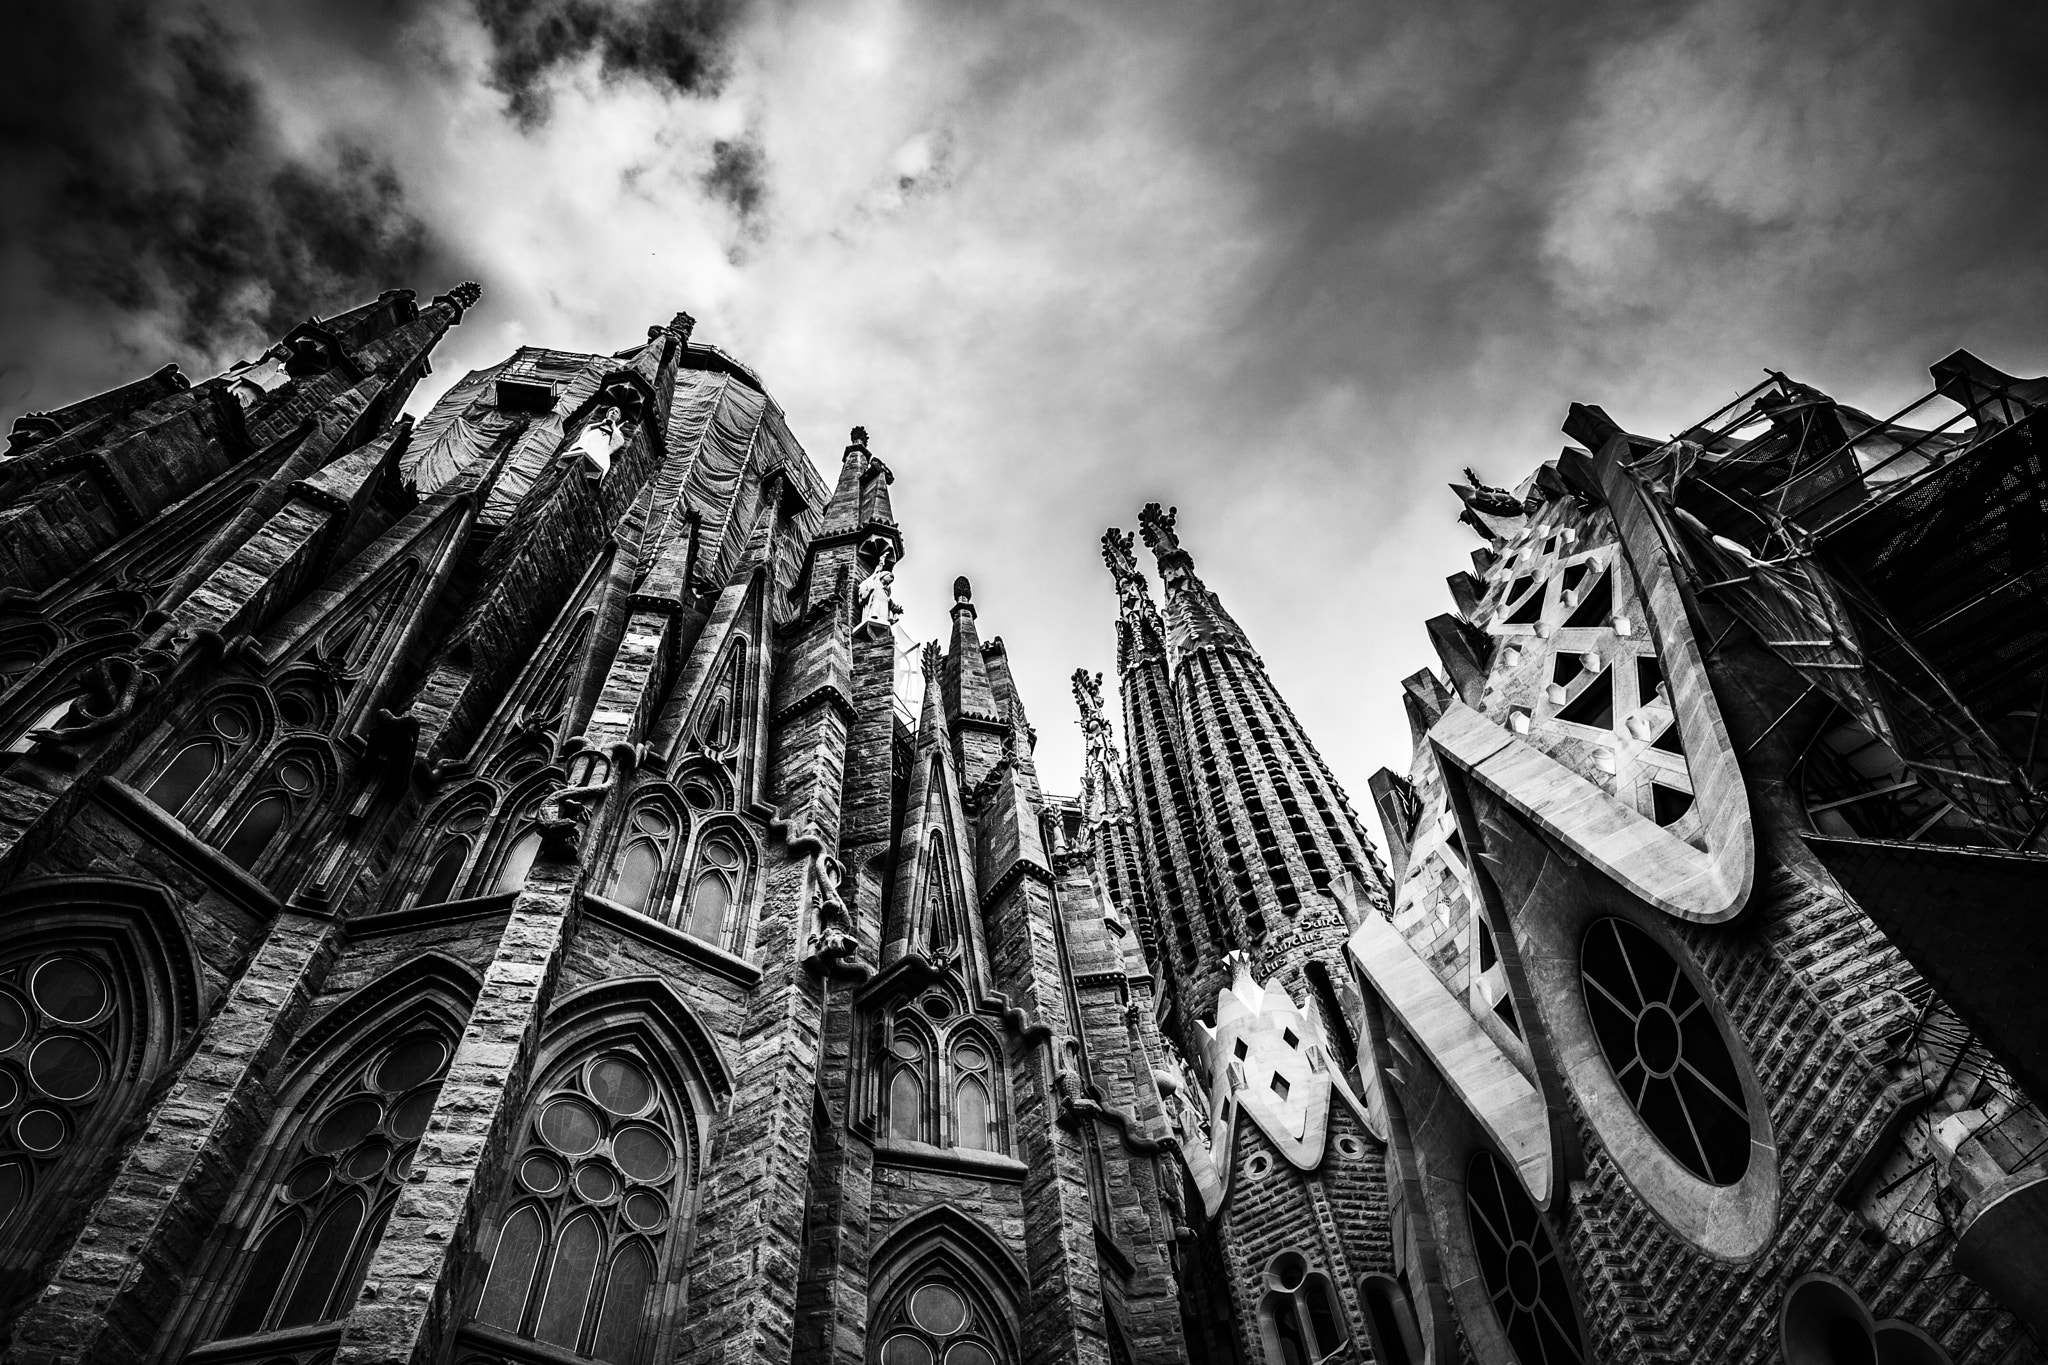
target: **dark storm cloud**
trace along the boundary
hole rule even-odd
[[[489,69],[492,83],[508,95],[514,116],[527,125],[546,118],[550,101],[545,79],[557,69],[595,55],[605,79],[640,78],[680,93],[702,93],[715,87],[724,71],[724,41],[741,7],[737,0],[476,0],[475,11],[494,45]]]
[[[756,221],[763,208],[766,192],[764,153],[758,143],[747,139],[721,139],[712,144],[712,165],[702,175],[701,182],[707,193],[731,206],[744,225]]]
[[[309,314],[332,311],[417,275],[430,254],[430,233],[409,206],[389,165],[363,145],[335,135],[302,152],[287,151],[243,66],[242,39],[207,9],[121,0],[69,0],[16,13],[0,66],[0,222],[5,222],[8,302],[0,345],[10,372],[6,397],[59,402],[76,394],[48,392],[33,357],[98,315],[152,320],[152,330],[190,360],[258,347]]]

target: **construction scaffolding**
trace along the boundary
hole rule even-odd
[[[1700,602],[1729,610],[1838,709],[1804,763],[1807,807],[1824,833],[2041,851],[2048,826],[2048,751],[2041,722],[2048,685],[2048,493],[2048,380],[2018,380],[1960,351],[1933,367],[1935,388],[1887,418],[1872,417],[1777,372],[1669,443],[1637,451],[1629,472],[1652,495]]]

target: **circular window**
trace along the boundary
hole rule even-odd
[[[602,1130],[599,1120],[589,1106],[574,1098],[563,1098],[550,1103],[543,1112],[539,1124],[543,1137],[557,1150],[572,1156],[584,1155],[596,1147]]]
[[[881,1352],[881,1365],[933,1365],[933,1354],[929,1346],[917,1337],[907,1334],[898,1334],[885,1342]]]
[[[946,1285],[933,1283],[922,1286],[913,1293],[910,1303],[911,1319],[927,1331],[940,1336],[952,1335],[965,1325],[967,1314],[965,1302],[956,1290]]]
[[[1467,1207],[1471,1235],[1486,1293],[1521,1365],[1571,1365],[1585,1359],[1564,1270],[1548,1228],[1513,1172],[1490,1152],[1476,1153],[1468,1170]]]
[[[106,982],[99,972],[89,964],[76,958],[56,957],[42,964],[35,972],[31,992],[38,1006],[55,1021],[76,1025],[90,1023],[103,1012],[111,998]]]
[[[519,1182],[532,1193],[543,1195],[552,1194],[561,1188],[565,1176],[560,1163],[553,1158],[544,1154],[529,1155],[521,1164],[518,1173]]]
[[[28,1066],[30,1076],[39,1089],[52,1098],[64,1101],[84,1100],[97,1091],[104,1076],[104,1066],[94,1048],[83,1039],[65,1035],[55,1035],[39,1041],[30,1054]]]
[[[420,1089],[405,1097],[394,1107],[389,1125],[394,1136],[407,1141],[419,1138],[426,1131],[439,1089],[437,1084]]]
[[[284,1195],[287,1200],[295,1202],[312,1198],[326,1188],[331,1178],[331,1166],[325,1161],[312,1161],[304,1163],[292,1171],[284,1183]]]
[[[390,1160],[391,1150],[388,1144],[381,1142],[369,1142],[355,1149],[346,1159],[345,1172],[348,1177],[358,1180],[369,1180],[381,1174]]]
[[[607,1167],[593,1162],[578,1167],[573,1177],[573,1182],[578,1195],[589,1202],[599,1204],[608,1203],[618,1192],[618,1179]]]
[[[935,1020],[943,1020],[951,1016],[952,1010],[951,1003],[942,997],[934,996],[925,999],[922,1003],[923,1010],[931,1018]]]
[[[1632,1108],[1672,1156],[1698,1178],[1723,1187],[1740,1181],[1749,1164],[1751,1123],[1734,1057],[1706,1001],[1681,966],[1648,933],[1622,920],[1607,917],[1589,928],[1581,951],[1581,973],[1588,1010],[1601,1052]]]
[[[651,1183],[663,1179],[669,1172],[673,1158],[672,1146],[659,1131],[649,1127],[633,1126],[621,1130],[614,1139],[614,1156],[620,1168],[633,1180]]]
[[[61,1115],[50,1109],[41,1108],[30,1110],[22,1115],[16,1126],[17,1139],[26,1150],[39,1154],[53,1151],[62,1144],[65,1134],[65,1125]]]
[[[353,1147],[375,1129],[382,1115],[382,1107],[373,1099],[364,1097],[348,1101],[331,1111],[321,1122],[315,1132],[312,1143],[315,1150],[330,1153],[337,1153]]]
[[[379,1089],[389,1092],[406,1090],[430,1078],[440,1075],[447,1053],[446,1045],[436,1037],[423,1035],[401,1041],[393,1047],[379,1068],[376,1082]]]
[[[1244,1170],[1247,1177],[1251,1179],[1261,1179],[1272,1169],[1272,1161],[1265,1153],[1255,1153],[1246,1160]]]
[[[1338,1150],[1344,1157],[1355,1160],[1361,1158],[1365,1153],[1364,1145],[1358,1138],[1346,1135],[1338,1138],[1336,1144]]]
[[[609,1113],[624,1117],[635,1116],[645,1111],[653,1102],[654,1088],[648,1076],[631,1061],[623,1057],[612,1056],[600,1059],[591,1066],[589,1074],[590,1093]]]
[[[627,1197],[624,1206],[624,1212],[627,1222],[642,1232],[658,1230],[667,1220],[667,1203],[659,1196],[644,1190],[636,1190]]]

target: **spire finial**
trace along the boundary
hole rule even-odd
[[[1073,692],[1082,714],[1084,729],[1103,719],[1102,673],[1090,673],[1086,668],[1077,668],[1072,675]]]
[[[1162,508],[1158,502],[1146,504],[1140,514],[1140,530],[1147,545],[1158,558],[1182,552],[1176,533],[1177,507]]]

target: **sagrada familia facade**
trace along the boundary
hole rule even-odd
[[[753,372],[674,318],[613,355],[527,347],[460,380],[417,422],[400,409],[479,291],[467,284],[422,305],[406,290],[295,329],[260,358],[195,384],[171,369],[14,425],[0,497],[0,1361],[496,1365],[1622,1365],[2022,1365],[2048,1342],[2048,1065],[2040,982],[2047,959],[2048,381],[2013,379],[1958,351],[1914,409],[1880,420],[1778,374],[1674,439],[1647,439],[1574,405],[1567,449],[1514,487],[1456,486],[1479,547],[1426,631],[1443,662],[1404,684],[1413,764],[1365,782],[1385,858],[1240,625],[1203,581],[1171,508],[1106,534],[1121,723],[1098,675],[1073,678],[1088,760],[1077,797],[1043,792],[1008,654],[958,579],[947,641],[906,659],[890,591],[916,535],[892,515],[891,471],[861,428],[823,476]]]

